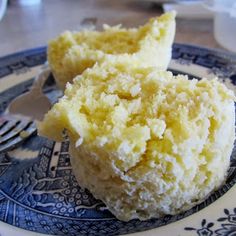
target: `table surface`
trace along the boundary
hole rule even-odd
[[[161,8],[154,4],[148,1],[132,0],[121,0],[117,1],[105,0],[31,0],[9,0],[6,14],[0,22],[0,57],[18,51],[39,46],[46,45],[49,40],[66,30],[80,30],[82,21],[86,18],[97,18],[97,28],[100,29],[104,23],[112,25],[121,24],[127,27],[135,27],[145,23],[149,18],[162,14]],[[177,25],[175,42],[184,43],[195,44],[207,47],[216,48],[221,48],[214,39],[213,32],[213,21],[204,19],[199,20],[181,19],[177,19]],[[29,5],[22,4],[27,1],[35,4]]]

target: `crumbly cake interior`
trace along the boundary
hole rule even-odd
[[[102,67],[97,65],[75,78],[72,84],[68,84],[64,95],[45,117],[44,121],[38,125],[40,134],[58,141],[62,139],[62,130],[67,129],[71,143],[70,150],[74,172],[81,186],[88,188],[95,196],[103,201],[114,215],[122,220],[128,220],[136,218],[143,220],[168,214],[175,214],[191,207],[204,199],[224,182],[229,164],[235,136],[234,131],[235,118],[234,109],[234,94],[216,79],[189,80],[185,75],[173,76],[171,72],[161,71],[153,67],[145,68],[136,68],[121,64],[110,67],[108,63]]]

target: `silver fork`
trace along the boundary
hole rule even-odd
[[[47,97],[43,94],[42,89],[43,86],[50,73],[50,69],[46,68],[36,78],[29,92],[22,94],[24,95],[19,96],[11,102],[5,112],[0,118],[0,154],[14,148],[19,145],[28,137],[32,135],[37,132],[36,126],[34,120],[41,120],[46,112],[50,109],[51,103]],[[88,29],[93,30],[96,26],[97,18],[84,18],[80,23],[80,29]],[[44,65],[47,66],[47,64]]]
[[[18,145],[22,143],[25,139],[35,133],[37,129],[34,120],[41,120],[46,112],[50,109],[51,103],[49,99],[42,93],[42,88],[47,79],[50,74],[50,70],[47,68],[39,73],[36,77],[30,91],[23,94],[14,99],[9,105],[5,112],[0,118],[0,154],[14,148]]]

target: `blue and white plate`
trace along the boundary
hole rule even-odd
[[[86,190],[80,188],[72,172],[68,151],[69,142],[57,143],[35,135],[27,139],[20,147],[0,155],[0,236],[13,235],[22,236],[43,234],[68,236],[87,235],[113,235],[128,234],[144,236],[161,235],[203,235],[207,236],[214,235],[236,235],[236,149],[232,154],[231,165],[225,185],[209,197],[206,201],[191,209],[181,214],[173,216],[166,216],[162,218],[145,221],[133,220],[129,222],[123,222],[118,220],[107,210],[102,202],[96,199]],[[229,88],[236,90],[236,57],[211,50],[188,45],[174,44],[173,53],[170,69],[175,73],[189,74],[190,77],[213,77],[217,75]],[[46,61],[46,48],[38,48],[0,58],[0,114],[4,111],[11,100],[29,89],[33,78]],[[53,78],[50,78],[44,88],[46,94],[55,102],[58,93]]]

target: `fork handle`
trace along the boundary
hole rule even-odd
[[[36,91],[40,93],[42,92],[42,88],[45,83],[51,72],[51,71],[48,67],[47,69],[43,70],[36,76],[32,86],[30,90],[32,90]]]

